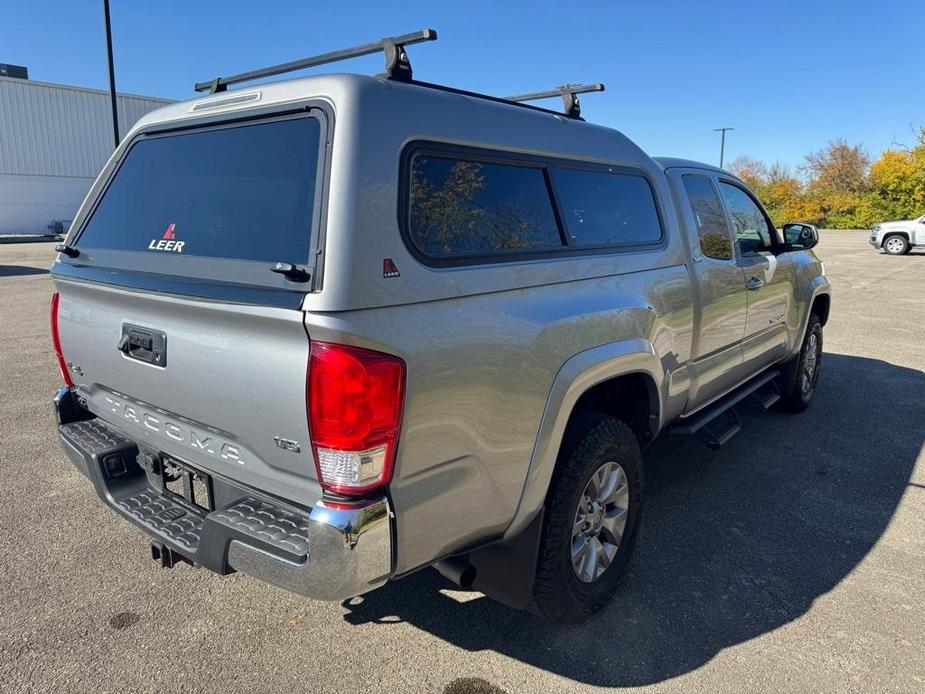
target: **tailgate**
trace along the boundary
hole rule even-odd
[[[311,505],[321,496],[309,443],[305,398],[305,380],[309,345],[301,311],[277,308],[220,303],[131,291],[103,285],[55,279],[59,291],[58,326],[62,350],[80,395],[86,399],[90,410],[141,443],[222,476],[301,504]],[[152,334],[165,336],[163,367],[118,350],[124,333],[133,330],[139,335]],[[137,347],[132,352],[142,358],[146,351]],[[278,446],[276,437],[287,444],[285,448]]]

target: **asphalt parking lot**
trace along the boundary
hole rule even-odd
[[[59,449],[49,400],[60,379],[47,333],[52,244],[0,245],[0,682],[1,691],[130,692],[452,692],[456,694],[599,691],[603,688],[645,687],[647,691],[722,692],[766,691],[925,692],[925,252],[892,258],[871,250],[862,232],[826,232],[819,249],[834,288],[831,320],[825,329],[825,361],[815,404],[804,415],[746,414],[744,431],[721,451],[661,440],[647,451],[648,503],[635,558],[615,601],[584,625],[560,629],[497,604],[478,594],[456,590],[430,569],[345,604],[314,603],[240,575],[221,577],[183,565],[168,572],[154,567],[144,534],[106,509]]]

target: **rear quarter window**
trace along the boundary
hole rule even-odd
[[[160,136],[143,137],[131,147],[75,243],[81,247],[267,262],[305,262],[309,255],[321,131],[321,123],[314,117],[294,118]]]
[[[446,258],[505,254],[562,248],[563,243],[550,196],[544,168],[539,166],[500,163],[440,155],[418,154],[411,159],[407,227],[410,240],[419,252],[434,258]]]
[[[653,192],[647,179],[640,175],[610,171],[552,168],[556,192],[570,244],[577,247],[633,246],[657,243],[662,239],[662,230]]]

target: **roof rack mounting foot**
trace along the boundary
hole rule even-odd
[[[399,81],[410,82],[412,79],[412,69],[408,55],[403,44],[397,44],[392,38],[386,38],[382,40],[382,44],[385,55],[385,73],[388,78]]]
[[[522,102],[538,100],[561,96],[564,107],[564,114],[571,118],[580,119],[580,102],[577,94],[605,91],[603,83],[581,84],[566,84],[547,91],[505,97],[507,101]]]

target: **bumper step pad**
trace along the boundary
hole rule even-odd
[[[139,523],[158,535],[167,539],[189,552],[196,553],[202,532],[203,518],[197,514],[189,511],[169,498],[150,489],[147,489],[132,496],[116,501],[116,506]]]
[[[300,517],[283,509],[253,498],[248,498],[237,503],[229,508],[217,511],[210,515],[210,519],[222,524],[232,530],[249,537],[259,539],[278,554],[285,553],[291,561],[302,562],[308,559],[310,530],[307,516]]]
[[[61,433],[75,446],[88,455],[102,456],[108,453],[121,450],[134,444],[131,440],[97,420],[87,420],[65,424],[60,427]]]

